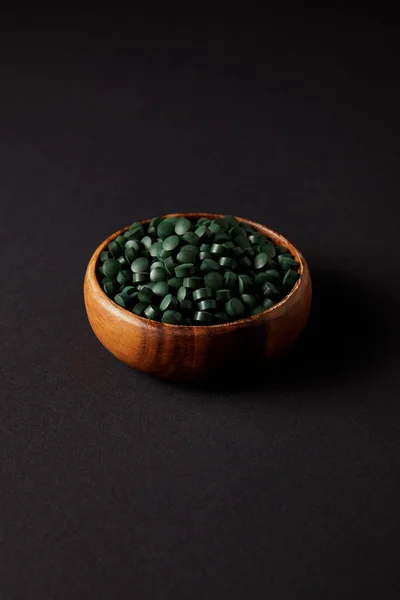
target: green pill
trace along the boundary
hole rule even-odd
[[[124,234],[124,237],[129,240],[136,240],[141,238],[143,234],[143,229],[140,227],[138,227],[138,228],[134,230],[130,230]]]
[[[265,296],[270,297],[276,297],[280,295],[280,290],[271,282],[267,282],[263,285],[262,289]]]
[[[229,257],[223,256],[219,259],[219,264],[223,267],[231,270],[235,270],[237,267],[237,261]]]
[[[247,250],[246,249],[251,247],[251,245],[246,235],[244,234],[238,235],[235,239],[236,244],[243,250]]]
[[[267,276],[267,280],[266,281],[270,281],[274,283],[280,283],[282,278],[280,272],[276,269],[267,269],[269,270],[265,271],[265,275]]]
[[[200,251],[198,247],[196,245],[190,244],[186,244],[181,247],[182,252],[183,251],[188,252],[195,256],[197,256],[198,255]]]
[[[178,307],[178,302],[176,298],[171,294],[168,294],[168,295],[164,297],[160,304],[160,307],[161,311],[164,311]]]
[[[220,302],[224,302],[225,303],[231,298],[232,294],[230,289],[221,289],[216,291],[216,300]]]
[[[162,221],[163,220],[162,217],[156,217],[152,219],[151,220],[149,223],[149,228],[157,228],[157,227]]]
[[[105,262],[107,260],[111,258],[111,253],[107,251],[102,251],[100,255],[100,260],[101,262]]]
[[[265,238],[261,235],[256,233],[248,236],[249,241],[254,245],[258,245],[264,242]]]
[[[253,281],[251,277],[245,274],[242,274],[238,276],[238,285],[239,291],[242,295],[243,294],[245,290],[251,288],[253,284]]]
[[[119,286],[117,282],[113,279],[109,278],[104,278],[102,281],[103,289],[105,293],[109,296],[113,296],[118,292]]]
[[[118,258],[122,253],[122,248],[120,244],[119,244],[114,240],[108,244],[108,249],[113,258]]]
[[[133,286],[127,286],[123,288],[122,293],[125,294],[129,295],[132,299],[133,298],[137,296],[137,292],[135,287]]]
[[[200,242],[200,240],[198,236],[194,233],[195,232],[189,231],[183,235],[182,238],[185,242],[187,244],[198,246]]]
[[[104,270],[102,265],[98,267],[98,272],[101,273],[99,274],[103,276],[104,274]]]
[[[200,269],[200,270],[205,272],[209,272],[213,270],[219,270],[220,266],[217,262],[212,259],[205,259],[201,262]]]
[[[288,288],[292,288],[298,279],[299,277],[299,273],[291,269],[288,269],[285,274],[283,280],[283,285]]]
[[[208,251],[201,251],[199,254],[199,258],[202,262],[204,260],[213,259],[214,255],[210,254],[212,253]]]
[[[227,314],[223,311],[217,311],[219,312],[215,312],[214,315],[213,314],[215,320],[220,323],[224,323],[228,321],[229,319]]]
[[[206,243],[202,243],[199,248],[200,252],[210,252],[211,250],[211,246],[213,245]]]
[[[295,260],[292,258],[282,254],[278,256],[278,260],[279,264],[283,270],[293,269],[293,267],[298,267],[299,263]]]
[[[127,240],[124,247],[125,249],[132,248],[138,252],[139,252],[140,248],[140,245],[137,240]]]
[[[284,246],[280,245],[276,246],[275,247],[275,252],[277,256],[278,256],[287,252],[287,250]]]
[[[129,231],[130,231],[129,235],[129,239],[139,239],[143,237],[144,230],[142,226],[140,224],[136,224],[138,225],[134,228],[130,228]]]
[[[154,294],[155,294],[160,297],[163,297],[167,295],[169,290],[169,287],[167,283],[163,281],[161,281],[154,284],[153,289]]]
[[[153,241],[151,237],[147,235],[142,238],[141,242],[143,246],[146,250],[150,250],[151,247],[153,243]]]
[[[240,227],[246,231],[249,232],[254,232],[254,230],[252,226],[247,223],[243,222],[240,222]]]
[[[168,279],[168,281],[167,282],[169,286],[176,289],[180,288],[183,284],[183,278],[179,277],[175,277]]]
[[[252,262],[250,258],[247,256],[245,256],[240,259],[240,264],[245,267],[248,268],[249,268],[252,266]]]
[[[183,286],[181,286],[178,290],[177,294],[177,298],[180,300],[184,300],[189,297],[190,292],[188,292],[187,288]]]
[[[259,304],[252,309],[251,314],[253,316],[257,315],[263,312],[265,312],[265,308]]]
[[[125,266],[127,263],[127,262],[124,256],[121,256],[117,259],[121,266]]]
[[[196,325],[207,325],[212,323],[213,318],[211,313],[201,311],[197,311],[194,315],[193,319]]]
[[[186,263],[176,266],[175,268],[175,273],[176,277],[180,277],[183,278],[188,277],[194,274],[195,272],[195,268],[193,263]]]
[[[132,276],[132,282],[135,283],[144,283],[148,281],[149,279],[149,273],[134,273]]]
[[[131,265],[131,270],[135,273],[145,273],[149,265],[149,261],[146,257],[141,257],[134,260]]]
[[[163,220],[157,227],[157,233],[160,238],[164,239],[174,234],[175,228],[175,224],[169,220]]]
[[[224,280],[222,276],[219,272],[212,271],[212,272],[207,273],[204,278],[205,287],[213,290],[217,290],[222,288],[224,281]]]
[[[155,300],[156,296],[153,291],[149,288],[147,287],[143,287],[138,294],[137,298],[140,301],[149,303]]]
[[[212,235],[207,226],[203,225],[202,225],[195,230],[196,235],[203,241],[207,239],[210,239],[211,235]]]
[[[270,258],[274,258],[276,254],[276,250],[274,245],[269,242],[265,242],[260,244],[259,249],[260,253],[266,253],[269,257]]]
[[[209,230],[214,234],[221,232],[221,227],[217,222],[213,221],[214,222],[211,222],[209,226]]]
[[[266,266],[268,262],[268,254],[265,252],[261,252],[255,256],[254,263],[255,269],[259,270]]]
[[[193,303],[191,300],[185,299],[183,299],[179,301],[179,303],[181,310],[185,312],[192,311],[193,309]]]
[[[183,318],[181,313],[177,311],[173,310],[166,310],[162,316],[162,319],[161,319],[163,323],[172,324],[179,324],[182,322]]]
[[[245,308],[243,303],[240,299],[236,298],[232,298],[226,303],[225,308],[225,310],[228,315],[233,318],[238,319],[244,316],[245,314]]]
[[[279,268],[279,263],[273,259],[269,259],[268,268],[268,270],[273,270],[271,269],[278,270]]]
[[[122,270],[118,273],[117,278],[117,282],[122,285],[126,285],[128,283],[132,281],[132,272],[128,270]]]
[[[231,241],[227,241],[223,243],[222,246],[228,250],[234,250],[235,248],[235,246],[233,242]]]
[[[156,268],[163,268],[164,270],[165,265],[166,264],[162,261],[155,261],[150,264],[150,271]]]
[[[210,299],[212,298],[213,294],[213,292],[211,288],[199,288],[201,289],[196,289],[193,293],[193,299],[197,302],[201,300]]]
[[[160,260],[164,260],[173,255],[173,251],[162,248],[156,257]]]
[[[183,280],[183,285],[185,288],[192,289],[197,289],[202,286],[203,281],[204,281],[202,277],[194,276],[192,277],[185,277]]]
[[[180,236],[182,236],[187,233],[189,232],[192,227],[191,223],[188,219],[184,218],[179,218],[175,225],[175,233]]]
[[[253,295],[247,294],[243,294],[239,297],[247,309],[251,311],[252,309],[256,304],[256,297]]]
[[[271,308],[275,305],[275,303],[272,299],[267,297],[263,302],[263,306],[265,310],[267,310]]]
[[[241,248],[237,246],[236,246],[232,249],[232,253],[235,258],[239,258],[239,259],[243,257],[244,255],[244,250]]]
[[[121,293],[117,294],[114,298],[114,302],[123,308],[128,308],[132,303],[132,299],[129,295]]]
[[[142,228],[142,227],[141,223],[137,222],[133,222],[129,227],[129,230],[132,231],[141,230]]]
[[[228,234],[224,232],[219,232],[221,233],[215,234],[214,240],[215,238],[215,242],[222,243],[223,243],[230,240],[229,236]]]
[[[167,269],[159,268],[155,268],[150,270],[150,280],[155,283],[162,282],[166,282],[168,279],[168,274],[166,270]]]
[[[164,240],[163,245],[163,249],[169,251],[171,251],[178,247],[180,243],[179,237],[176,235],[171,235]]]
[[[255,255],[256,253],[252,247],[249,247],[244,250],[244,252],[245,256],[250,257],[256,256]]]
[[[225,288],[232,290],[236,287],[238,278],[236,274],[231,271],[229,271],[224,274],[224,280]]]
[[[210,248],[210,252],[215,255],[219,257],[226,256],[228,252],[227,253],[227,248],[222,245],[223,244],[214,243]]]
[[[161,242],[157,242],[153,243],[149,250],[150,255],[153,257],[157,257],[160,252],[163,248],[163,243]]]
[[[199,302],[197,306],[199,311],[211,311],[216,309],[217,307],[217,303],[216,301],[212,299],[207,299],[209,300],[203,300]]]
[[[193,262],[195,258],[195,254],[193,252],[187,251],[182,249],[177,255],[177,261],[182,264],[186,264],[191,263]]]
[[[133,307],[132,312],[133,313],[139,316],[142,315],[148,306],[148,303],[144,302],[139,302]]]
[[[153,305],[149,305],[144,311],[144,313],[149,319],[154,320],[159,320],[161,313],[159,309],[155,306]]]
[[[119,272],[121,268],[121,266],[117,259],[110,259],[106,260],[103,264],[103,272],[106,277],[116,277]]]

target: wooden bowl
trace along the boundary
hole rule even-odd
[[[299,270],[300,276],[294,287],[286,297],[270,309],[257,315],[229,323],[209,326],[184,326],[165,324],[138,316],[118,306],[104,293],[97,279],[96,268],[100,253],[113,238],[124,232],[127,228],[117,231],[100,244],[89,261],[84,280],[84,297],[88,319],[95,334],[102,344],[117,358],[130,366],[156,376],[169,379],[202,379],[228,373],[235,374],[239,372],[246,373],[249,368],[262,368],[269,360],[282,354],[290,348],[305,327],[310,311],[312,292],[310,273],[304,257],[286,238],[264,226],[238,217],[239,221],[247,223],[260,232],[270,237],[275,243],[287,247],[300,264]],[[165,216],[184,216],[190,219],[205,217],[213,219],[222,215],[196,214],[173,214]]]

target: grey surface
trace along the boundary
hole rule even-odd
[[[166,18],[119,19],[103,16],[62,21],[5,19],[0,26],[0,183],[2,259],[0,362],[1,541],[0,598],[7,600],[168,598],[383,599],[399,598],[399,389],[398,348],[399,254],[397,249],[399,192],[398,107],[394,29],[377,24],[323,28],[279,20],[274,27],[214,19],[168,24]],[[121,225],[172,211],[218,211],[246,217],[279,230],[303,251],[314,278],[314,304],[309,328],[290,358],[255,382],[215,387],[172,385],[130,370],[108,354],[91,332],[83,309],[82,284],[86,263],[98,243]]]

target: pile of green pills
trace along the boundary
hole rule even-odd
[[[266,236],[257,231],[247,223],[240,222],[230,215],[212,220],[204,217],[192,221],[183,217],[154,218],[147,224],[133,223],[128,230],[114,239],[100,255],[98,267],[98,277],[104,292],[120,306],[136,315],[165,323],[190,326],[222,324],[258,314],[271,308],[288,294],[298,279],[299,264],[285,247],[276,245]]]

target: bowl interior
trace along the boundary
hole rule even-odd
[[[234,217],[240,222],[247,223],[257,231],[271,238],[276,245],[282,245],[289,249],[292,254],[299,263],[299,278],[288,294],[281,300],[272,307],[256,315],[225,323],[209,325],[178,325],[159,322],[136,315],[119,306],[106,295],[98,280],[97,273],[97,267],[100,255],[109,243],[119,235],[125,232],[129,227],[129,225],[113,233],[101,243],[94,253],[89,263],[88,270],[88,274],[91,280],[97,284],[97,290],[112,305],[114,310],[118,309],[125,318],[129,315],[133,322],[139,320],[145,324],[154,327],[176,328],[189,330],[193,328],[200,330],[212,330],[218,328],[227,328],[241,324],[252,323],[267,313],[271,313],[286,303],[299,287],[304,269],[304,265],[301,253],[297,249],[292,243],[280,234],[261,224],[239,217]],[[198,219],[204,217],[211,219],[216,219],[225,216],[221,214],[203,213],[170,213],[162,216],[162,218],[173,217],[185,217],[191,220]],[[152,219],[147,219],[139,222],[143,225],[149,223]]]

